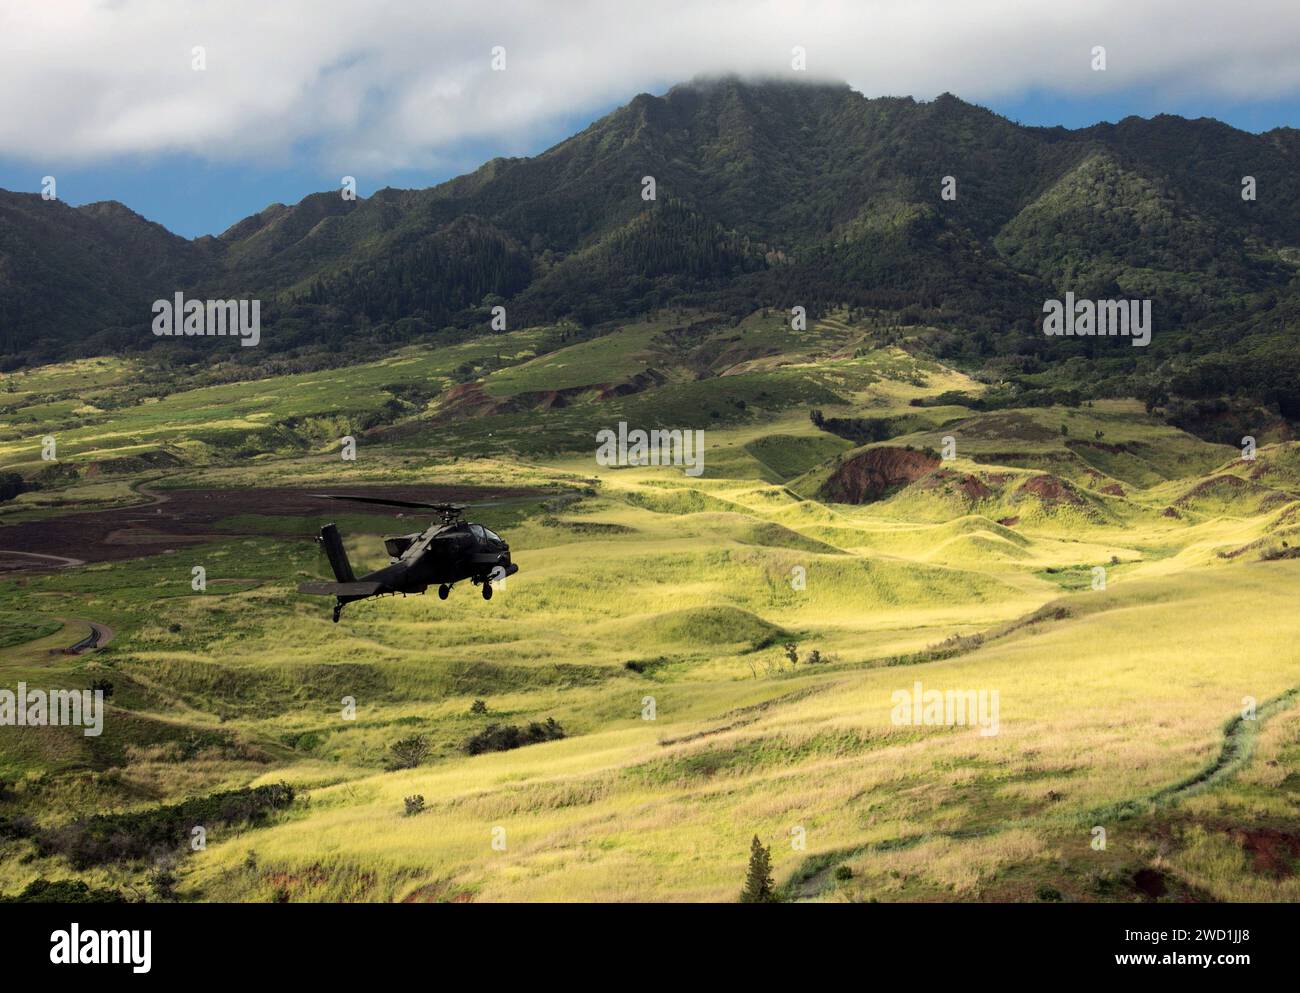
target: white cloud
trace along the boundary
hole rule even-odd
[[[486,138],[505,150],[527,151],[561,121],[706,72],[788,74],[792,46],[806,47],[809,75],[844,79],[863,93],[931,97],[946,90],[983,102],[1033,89],[1075,96],[1139,87],[1173,95],[1201,93],[1245,102],[1300,93],[1300,5],[1291,0],[1224,5],[1214,0],[1089,0],[1085,3],[948,0],[745,2],[738,0],[552,0],[548,2],[292,0],[60,0],[56,3],[10,3],[0,9],[0,84],[7,105],[0,119],[0,153],[29,159],[91,162],[165,152],[188,152],[210,160],[277,162],[306,153],[338,169],[418,167],[455,154],[459,143]],[[1107,72],[1090,70],[1092,46],[1107,46]],[[490,71],[491,48],[506,47],[507,71]],[[207,71],[191,70],[191,49],[206,48]]]

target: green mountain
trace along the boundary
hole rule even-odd
[[[737,316],[765,307],[805,306],[812,315],[840,305],[930,328],[922,343],[940,357],[1031,388],[1073,388],[1201,399],[1233,392],[1300,417],[1300,361],[1292,348],[1300,241],[1300,132],[1285,128],[1254,136],[1212,121],[1162,116],[1076,130],[1024,127],[946,94],[927,104],[904,98],[867,99],[844,85],[727,79],[679,85],[661,97],[644,94],[535,158],[494,159],[474,172],[424,191],[383,190],[354,202],[326,192],[246,218],[219,236],[186,241],[112,203],[75,208],[0,191],[0,352],[16,362],[151,346],[149,301],[182,290],[189,296],[263,299],[263,354],[396,341],[485,326],[491,304],[506,304],[512,327],[566,319],[589,327],[673,302]],[[1153,344],[1140,350],[1114,339],[1049,339],[1041,333],[1042,302],[1069,292],[1088,298],[1149,298],[1156,316]],[[1254,176],[1259,199],[1242,200],[1243,176]],[[940,197],[947,176],[956,181],[956,200]],[[655,179],[656,199],[641,197],[645,176]]]
[[[114,202],[95,203],[72,209],[58,200],[44,201],[39,195],[0,192],[0,354],[47,351],[53,345],[82,344],[90,336],[115,327],[130,328],[130,339],[139,342],[139,329],[148,327],[150,303],[161,294],[201,280],[211,271],[212,259],[203,242],[188,242]]]

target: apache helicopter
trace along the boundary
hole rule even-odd
[[[336,578],[336,583],[313,582],[299,584],[300,593],[337,596],[332,619],[337,624],[342,608],[349,602],[386,595],[423,594],[429,586],[437,584],[440,599],[446,600],[454,584],[467,579],[482,587],[483,600],[492,599],[492,584],[518,572],[518,566],[512,563],[508,544],[492,530],[463,519],[464,506],[444,503],[423,503],[362,496],[311,494],[324,499],[338,499],[403,508],[433,510],[439,519],[424,531],[384,538],[385,549],[392,558],[390,564],[359,579],[354,576],[338,529],[333,522],[321,528],[318,538]]]

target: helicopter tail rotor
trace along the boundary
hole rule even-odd
[[[355,577],[338,530],[335,524],[331,523],[321,528],[318,539],[329,561],[332,570],[339,583],[351,583],[355,581]]]

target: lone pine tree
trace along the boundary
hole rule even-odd
[[[771,874],[770,850],[762,845],[757,835],[752,840],[747,877],[740,899],[742,903],[758,903],[775,902],[775,893],[773,880]]]

